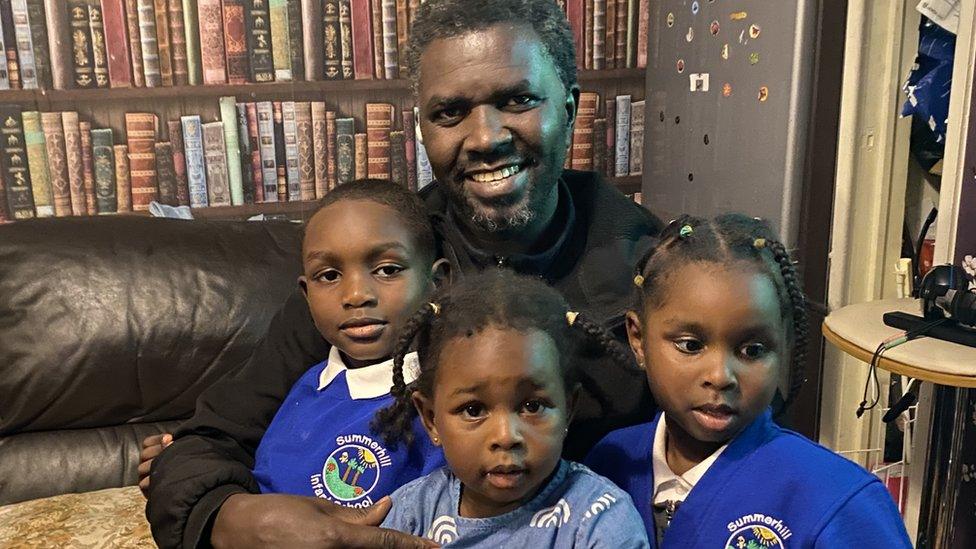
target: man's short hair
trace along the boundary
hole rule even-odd
[[[460,36],[501,24],[529,25],[537,35],[566,89],[577,84],[577,71],[572,33],[568,20],[554,0],[428,0],[420,5],[420,9],[412,25],[407,50],[407,66],[414,94],[419,91],[420,57],[432,41]]]

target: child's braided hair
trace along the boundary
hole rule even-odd
[[[476,275],[469,275],[452,285],[437,292],[431,302],[415,313],[401,328],[394,351],[393,386],[391,392],[395,399],[393,405],[378,411],[371,427],[394,449],[400,440],[410,444],[414,436],[411,425],[416,412],[411,399],[412,391],[419,391],[428,398],[432,397],[440,353],[446,343],[454,338],[471,337],[489,327],[513,329],[523,333],[535,328],[551,337],[557,349],[565,387],[569,392],[577,383],[572,361],[576,345],[588,340],[600,345],[608,356],[622,364],[630,365],[632,360],[628,351],[598,324],[587,319],[586,315],[572,312],[559,292],[540,280],[519,275],[507,270],[491,268]],[[415,382],[406,385],[403,374],[404,358],[416,342],[421,372]]]
[[[782,319],[789,322],[788,339],[791,350],[790,384],[779,413],[793,401],[804,381],[803,373],[808,335],[808,325],[804,298],[794,265],[786,248],[776,237],[769,225],[761,219],[733,213],[722,215],[710,220],[685,215],[670,223],[659,236],[659,243],[637,264],[638,302],[642,311],[646,306],[657,307],[664,301],[664,279],[679,266],[694,262],[711,262],[725,264],[741,261],[754,263],[773,280],[780,299]]]

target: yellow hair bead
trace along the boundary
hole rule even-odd
[[[684,238],[693,235],[693,227],[687,224],[682,226],[679,232],[679,237]]]
[[[643,286],[645,279],[642,275],[639,274],[634,277],[633,281],[635,285],[635,286],[640,287],[639,288]]]
[[[571,311],[567,311],[566,314],[566,318],[569,325],[569,326],[573,326],[577,319],[580,313],[578,312]]]
[[[756,249],[762,249],[766,247],[767,246],[767,242],[765,238],[758,238],[754,240],[753,245]]]
[[[428,303],[434,315],[439,315],[441,309],[440,305],[432,302]]]

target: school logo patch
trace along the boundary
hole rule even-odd
[[[366,435],[343,435],[336,438],[337,447],[325,460],[321,474],[313,475],[311,479],[312,487],[316,495],[343,505],[355,507],[372,505],[374,502],[370,495],[380,481],[383,469],[392,465],[387,449]]]
[[[744,516],[727,524],[730,535],[723,549],[757,549],[776,548],[781,549],[785,548],[785,540],[792,536],[792,532],[781,520],[771,516],[757,513]]]

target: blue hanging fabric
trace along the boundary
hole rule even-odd
[[[913,154],[923,167],[929,169],[943,157],[948,113],[953,62],[956,39],[955,35],[923,17],[919,29],[920,38],[918,52],[915,63],[903,88],[908,97],[901,111],[902,116],[913,116],[911,148]]]

